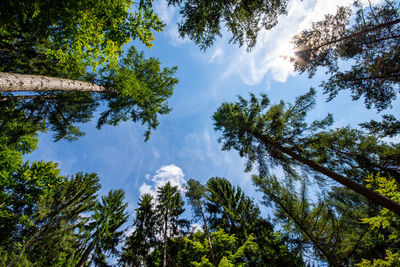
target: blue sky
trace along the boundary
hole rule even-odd
[[[50,134],[40,134],[39,149],[25,158],[31,161],[38,160],[58,162],[63,174],[67,175],[79,172],[96,172],[100,177],[103,188],[101,193],[107,193],[110,189],[121,188],[126,191],[126,199],[129,203],[129,212],[133,215],[140,192],[154,192],[156,186],[170,180],[177,185],[181,185],[185,179],[194,178],[204,183],[211,177],[226,177],[235,185],[242,187],[246,193],[258,202],[261,196],[255,192],[250,180],[251,173],[244,173],[244,162],[235,151],[220,151],[221,145],[217,143],[218,133],[214,132],[211,116],[222,102],[236,100],[237,95],[247,96],[249,92],[268,94],[273,103],[281,100],[292,101],[296,97],[308,91],[311,86],[317,88],[324,75],[322,70],[311,80],[304,75],[296,75],[291,69],[291,65],[280,56],[289,56],[291,52],[289,41],[294,34],[309,26],[311,22],[322,18],[326,12],[334,13],[337,5],[352,2],[348,0],[330,1],[305,0],[292,2],[289,6],[289,14],[281,18],[278,26],[271,31],[260,33],[257,46],[249,54],[242,48],[228,44],[229,34],[218,40],[212,48],[203,52],[190,41],[177,38],[176,22],[179,18],[175,8],[167,7],[165,2],[156,2],[155,8],[167,25],[165,31],[156,35],[154,46],[150,51],[139,44],[137,49],[143,49],[146,55],[160,58],[163,66],[167,67],[178,66],[177,76],[180,81],[169,102],[172,112],[160,118],[160,124],[157,130],[152,133],[149,142],[144,142],[144,129],[141,125],[126,121],[115,127],[106,126],[101,131],[95,128],[95,120],[80,127],[87,135],[74,142],[62,141],[54,143]],[[334,114],[335,126],[356,125],[361,122],[380,117],[374,110],[366,110],[362,101],[353,102],[345,91],[330,103],[325,102],[326,97],[318,91],[317,105],[310,115],[310,119],[322,118],[329,112]],[[393,113],[399,113],[399,108],[389,111]],[[394,106],[399,106],[397,101]]]

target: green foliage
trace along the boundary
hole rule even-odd
[[[26,261],[38,265],[49,266],[67,264],[77,247],[78,241],[76,230],[82,223],[81,214],[92,209],[97,190],[100,188],[98,177],[94,174],[85,174],[79,173],[69,178],[60,175],[55,163],[34,162],[32,165],[24,164],[14,173],[9,176],[7,180],[2,180],[2,202],[0,223],[2,236],[0,245],[5,251],[9,258],[9,264],[24,265]]]
[[[195,217],[200,218],[202,215],[201,207],[200,206],[203,201],[205,197],[206,189],[206,187],[202,185],[199,181],[193,179],[189,179],[186,184],[186,190],[187,190],[185,194],[189,201],[190,205],[191,205],[194,212]]]
[[[22,156],[33,151],[37,145],[37,138],[36,131],[45,129],[42,122],[35,123],[25,118],[25,113],[16,108],[17,102],[13,102],[8,105],[0,104],[0,179],[8,179],[9,174],[17,170],[22,163]]]
[[[156,234],[154,230],[157,222],[156,212],[153,205],[153,197],[149,194],[144,194],[140,196],[140,197],[136,211],[136,215],[135,220],[132,226],[134,230],[132,234],[125,240],[125,244],[123,248],[122,254],[118,262],[123,266],[139,266],[143,263],[150,263],[149,255],[152,249],[157,243],[157,239]]]
[[[251,250],[243,250],[243,256],[247,262],[253,266],[278,266],[282,265],[293,266],[301,266],[303,263],[301,258],[287,247],[283,238],[278,234],[273,232],[273,227],[271,223],[265,219],[261,218],[259,209],[250,198],[245,195],[240,187],[235,188],[226,178],[210,178],[207,183],[206,204],[206,208],[209,215],[208,220],[210,224],[210,228],[216,231],[223,230],[228,234],[235,235],[239,246],[242,246],[251,235],[256,246]],[[218,251],[212,245],[216,255],[218,255]]]
[[[399,228],[400,218],[386,209],[381,209],[378,216],[361,219],[362,222],[369,225],[372,230],[385,230],[389,232],[388,237],[389,241],[396,241],[400,235]],[[400,203],[400,191],[399,184],[394,178],[387,178],[378,174],[376,175],[370,175],[366,178],[367,186],[373,189],[395,201]],[[386,250],[385,259],[364,259],[355,266],[365,267],[374,266],[395,266],[400,264],[400,250],[396,247]]]
[[[239,101],[235,103],[223,103],[213,115],[215,130],[223,132],[220,141],[224,141],[223,150],[236,149],[241,156],[247,158],[246,171],[250,170],[256,161],[261,175],[267,175],[270,168],[280,166],[289,178],[300,178],[299,167],[308,173],[314,174],[318,181],[324,182],[318,171],[310,169],[308,165],[300,163],[282,151],[285,149],[323,166],[331,170],[344,175],[362,184],[362,178],[369,173],[375,173],[379,172],[399,177],[398,167],[399,157],[399,145],[385,143],[377,137],[359,130],[348,127],[332,129],[327,129],[333,122],[331,114],[319,121],[306,122],[306,116],[313,106],[315,90],[311,90],[306,94],[297,98],[294,104],[287,104],[282,101],[278,104],[270,105],[268,97],[262,94],[259,99],[251,93],[249,101],[239,97]]]
[[[237,43],[241,46],[245,45],[249,50],[255,46],[258,32],[262,29],[272,29],[277,23],[278,16],[286,13],[287,0],[251,1],[216,1],[194,0],[167,0],[170,5],[178,6],[182,17],[182,21],[178,26],[181,37],[187,36],[204,50],[211,46],[217,37],[221,36],[221,28],[226,27],[232,35],[231,42]]]
[[[126,44],[133,39],[138,39],[148,47],[152,47],[153,31],[161,31],[164,25],[158,16],[153,13],[151,1],[141,0],[133,6],[134,2],[130,0],[108,1],[90,1],[84,0],[55,2],[47,1],[31,0],[27,1],[4,1],[1,5],[2,14],[0,22],[0,44],[1,58],[0,71],[14,72],[34,74],[40,74],[70,78],[80,78],[90,66],[94,72],[99,65],[115,66],[122,50],[122,46]]]
[[[12,93],[0,93],[0,99],[7,105],[12,101],[17,99],[21,100],[17,106],[33,124],[44,123],[41,129],[50,128],[54,133],[55,142],[61,139],[74,140],[83,135],[76,125],[90,121],[96,109],[101,105],[107,105],[108,109],[102,112],[97,124],[98,129],[105,124],[114,125],[130,119],[148,126],[144,136],[148,140],[151,130],[158,126],[158,115],[170,113],[167,100],[172,94],[173,88],[178,81],[174,76],[177,68],[161,68],[159,60],[154,58],[147,59],[133,47],[129,49],[126,56],[122,58],[122,47],[133,39],[138,39],[150,48],[154,39],[152,31],[161,31],[164,25],[152,9],[152,1],[141,0],[133,6],[134,2],[130,0],[122,0],[109,2],[80,0],[60,2],[32,0],[28,1],[5,1],[0,7],[4,12],[0,21],[0,71],[28,74],[37,74],[92,82],[108,87],[101,95],[90,92],[52,92],[44,88],[38,92],[32,92],[28,95],[19,96]]]
[[[174,86],[177,84],[178,80],[173,77],[177,69],[176,67],[170,68],[161,68],[159,60],[152,57],[145,59],[143,52],[139,54],[133,46],[128,51],[126,56],[120,62],[116,71],[110,70],[110,73],[106,72],[102,78],[104,84],[108,87],[116,88],[117,93],[110,93],[101,95],[101,99],[107,101],[108,109],[102,113],[97,124],[98,129],[107,124],[116,126],[121,121],[125,121],[131,118],[133,122],[140,121],[144,124],[147,124],[147,130],[145,136],[147,141],[151,130],[156,128],[159,124],[157,116],[169,113],[171,109],[168,106],[167,99],[172,95]]]
[[[94,207],[92,216],[89,218],[89,222],[81,228],[84,237],[84,242],[81,249],[83,252],[78,264],[78,266],[83,266],[93,252],[91,260],[98,264],[100,264],[105,261],[105,255],[109,253],[114,256],[118,255],[117,246],[121,240],[124,232],[118,229],[127,221],[128,217],[125,211],[127,204],[123,202],[124,198],[124,191],[120,189],[118,190],[110,190],[107,195],[101,197],[101,201],[97,201]]]
[[[303,181],[299,187],[292,184],[281,185],[281,182],[274,176],[265,177],[253,176],[253,181],[259,191],[263,192],[263,204],[267,206],[273,207],[276,222],[280,223],[293,241],[297,246],[296,250],[304,252],[310,251],[310,246],[315,255],[322,260],[326,260],[331,266],[350,266],[359,261],[364,256],[372,253],[365,245],[369,242],[374,242],[374,236],[368,229],[360,223],[360,219],[370,213],[366,208],[369,204],[355,193],[342,188],[333,188],[331,192],[325,197],[319,196],[317,201],[311,201],[308,195],[307,188],[307,184]]]
[[[244,244],[240,246],[238,241],[234,234],[232,235],[225,233],[223,229],[219,229],[219,230],[211,234],[212,240],[212,245],[216,254],[217,266],[246,266],[244,254],[245,251],[256,251],[256,245],[254,242],[254,236],[250,235],[245,241],[240,242]],[[188,238],[184,237],[184,248],[180,250],[177,257],[178,259],[177,265],[181,266],[213,266],[209,258],[209,248],[207,239],[203,232],[198,231]]]

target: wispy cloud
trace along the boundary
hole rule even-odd
[[[184,186],[186,183],[184,178],[184,174],[181,168],[173,164],[169,165],[166,165],[157,170],[155,175],[150,180],[154,183],[150,185],[144,182],[139,189],[141,195],[147,193],[156,196],[157,188],[164,186],[168,182],[170,182],[172,186],[177,186],[180,191],[184,193]]]
[[[170,44],[174,46],[179,46],[189,42],[191,41],[187,38],[181,38],[178,31],[177,24],[179,18],[177,10],[177,8],[172,6],[173,5],[169,6],[168,5],[167,1],[163,0],[159,0],[154,3],[154,9],[155,11],[160,17],[166,25],[166,28],[164,29],[164,33],[168,36]]]

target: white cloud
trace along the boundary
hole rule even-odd
[[[219,47],[217,47],[214,52],[213,52],[209,61],[211,63],[222,63],[222,61],[224,57],[225,53],[223,49]]]
[[[200,224],[196,223],[190,225],[191,232],[193,232],[193,233],[198,231],[201,230],[199,231],[204,232],[203,228]]]
[[[141,195],[147,193],[153,195],[155,198],[158,187],[162,187],[168,182],[170,182],[172,186],[177,186],[180,191],[183,192],[185,191],[184,186],[186,183],[182,169],[173,164],[169,165],[166,165],[157,170],[155,175],[151,179],[154,185],[151,185],[144,183],[140,186],[139,191]],[[148,178],[146,174],[147,180]]]
[[[168,6],[168,5],[167,1],[161,0],[154,2],[154,9],[155,13],[159,15],[159,16],[165,24],[171,24],[172,21],[174,17],[176,10],[176,8],[172,6]]]

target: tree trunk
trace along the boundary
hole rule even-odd
[[[88,259],[92,250],[93,250],[95,243],[94,239],[86,249],[83,254],[78,264],[77,263],[77,267],[84,267],[86,262]]]
[[[215,267],[217,266],[216,263],[213,251],[212,244],[208,229],[207,224],[203,211],[202,205],[200,200],[198,200],[202,216],[204,223],[204,229],[207,236],[208,242],[210,249],[210,254],[213,264]]]
[[[338,263],[336,258],[323,247],[320,244],[309,231],[307,231],[301,222],[297,220],[297,219],[279,200],[274,195],[275,201],[294,222],[306,236],[320,251],[331,265],[335,267],[339,267],[342,266]]]
[[[165,267],[166,267],[167,257],[167,243],[168,237],[167,233],[168,223],[168,209],[167,209],[165,214],[164,227],[164,236],[163,253],[163,261],[162,266]]]
[[[343,176],[320,165],[297,154],[290,149],[282,146],[279,144],[271,141],[263,135],[255,133],[254,136],[262,143],[272,147],[281,152],[288,155],[294,159],[306,165],[312,169],[327,176],[332,179],[350,189],[351,189],[375,203],[381,206],[390,210],[400,216],[400,204],[392,200],[387,197],[380,194],[357,183],[344,176]]]
[[[33,92],[48,91],[65,91],[98,92],[113,92],[113,89],[98,85],[93,83],[75,80],[66,79],[62,78],[51,77],[36,75],[31,75],[11,73],[0,72],[0,92],[16,92],[29,91]]]
[[[394,25],[400,23],[400,19],[397,19],[392,21],[372,27],[362,31],[345,36],[328,42],[322,44],[315,47],[306,48],[299,51],[297,52],[302,52],[314,50],[317,50],[325,46],[327,46],[349,39],[361,36],[371,32],[373,32],[383,28],[389,27]]]

